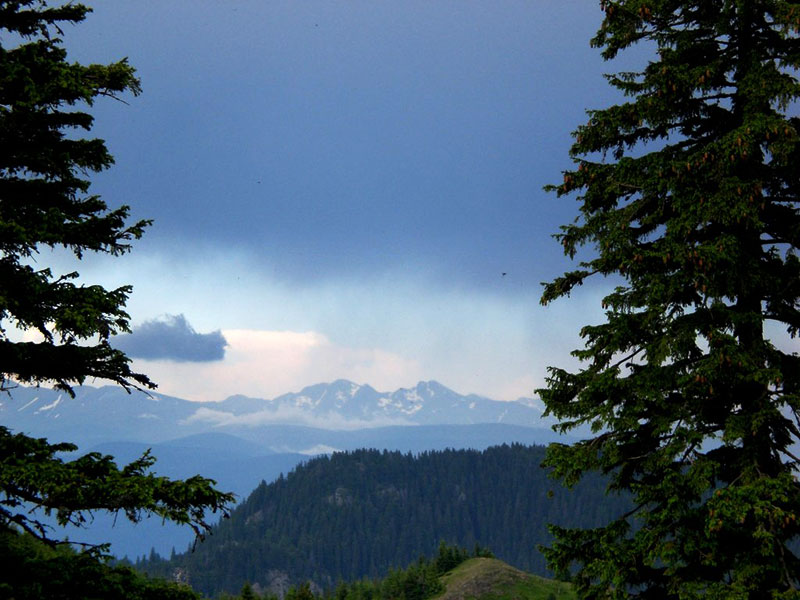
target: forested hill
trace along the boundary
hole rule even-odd
[[[308,579],[325,588],[338,581],[383,575],[390,567],[404,566],[423,554],[432,555],[440,540],[470,548],[479,543],[513,566],[538,574],[546,574],[544,561],[536,546],[549,540],[546,523],[592,527],[624,512],[625,501],[604,495],[602,480],[590,477],[570,492],[559,487],[540,466],[546,450],[540,446],[505,445],[481,451],[451,450],[414,455],[388,451],[362,450],[314,458],[271,484],[262,484],[194,551],[165,560],[151,559],[137,565],[148,572],[168,576],[181,572],[197,590],[212,595],[220,591],[237,592],[246,580],[267,588],[281,581],[299,582]]]

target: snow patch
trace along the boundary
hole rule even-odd
[[[314,446],[304,450],[298,450],[297,453],[305,455],[314,456],[326,454],[331,454],[340,451],[339,449],[323,444],[318,444]]]
[[[416,404],[402,411],[403,412],[408,415],[412,415],[421,410],[423,406],[421,405],[423,404]]]
[[[306,396],[297,396],[295,399],[295,406],[300,407],[311,407],[315,405],[312,399]]]
[[[62,396],[59,394],[55,401],[51,403],[36,410],[35,414],[45,411],[51,410],[55,408],[60,404],[62,400]]]
[[[405,399],[410,402],[415,403],[419,403],[423,401],[423,399],[418,393],[415,389],[413,390],[406,390],[404,394]]]
[[[27,403],[18,409],[17,408],[18,412],[19,412],[23,410],[34,403],[38,401],[38,396],[37,396]]]

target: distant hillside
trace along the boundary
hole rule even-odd
[[[617,498],[604,496],[604,483],[598,478],[588,478],[572,492],[562,489],[539,467],[544,457],[544,447],[515,445],[490,448],[481,452],[472,450],[425,452],[417,456],[395,452],[363,450],[312,459],[271,484],[262,484],[192,553],[176,556],[170,561],[148,560],[137,565],[150,573],[171,576],[178,568],[195,588],[206,594],[238,591],[246,580],[268,589],[275,579],[288,579],[296,583],[308,579],[325,589],[338,581],[380,576],[391,567],[406,565],[421,555],[432,555],[440,540],[469,548],[477,544],[490,548],[498,557],[519,568],[545,576],[545,563],[536,546],[549,540],[546,523],[592,527],[625,511],[627,504]]]

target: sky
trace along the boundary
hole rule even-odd
[[[570,132],[586,119],[586,108],[601,108],[620,100],[602,74],[643,64],[644,54],[606,64],[588,42],[602,20],[598,2],[590,0],[414,1],[144,0],[96,2],[87,21],[63,31],[70,60],[107,63],[127,56],[143,82],[141,96],[99,101],[90,111],[97,118],[93,134],[105,139],[117,165],[93,178],[92,190],[113,206],[130,205],[133,216],[155,222],[123,258],[87,257],[78,267],[84,281],[114,287],[130,283],[135,287],[128,303],[134,334],[116,341],[165,393],[193,400],[221,400],[233,393],[268,398],[341,377],[385,392],[433,379],[461,393],[478,393],[501,401],[533,396],[543,384],[547,365],[575,366],[569,352],[580,345],[579,327],[601,320],[600,299],[608,284],[599,281],[548,307],[539,306],[542,283],[573,267],[551,235],[577,215],[577,201],[542,191],[569,167]],[[65,270],[73,268],[63,254],[44,251],[38,260]]]

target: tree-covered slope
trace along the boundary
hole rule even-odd
[[[246,580],[266,588],[286,574],[293,583],[309,579],[326,588],[337,581],[380,576],[391,567],[406,565],[423,554],[432,555],[441,540],[467,547],[477,544],[491,548],[498,558],[533,573],[545,574],[545,563],[536,546],[549,540],[546,524],[552,522],[570,526],[591,526],[624,512],[626,504],[622,499],[604,496],[602,480],[590,477],[570,493],[551,480],[540,466],[545,454],[542,446],[506,445],[481,451],[450,450],[416,455],[370,450],[340,453],[313,459],[271,484],[262,484],[194,552],[174,557],[171,561],[149,561],[138,565],[148,571],[170,576],[179,568],[195,588],[210,595],[222,590],[237,592]]]

